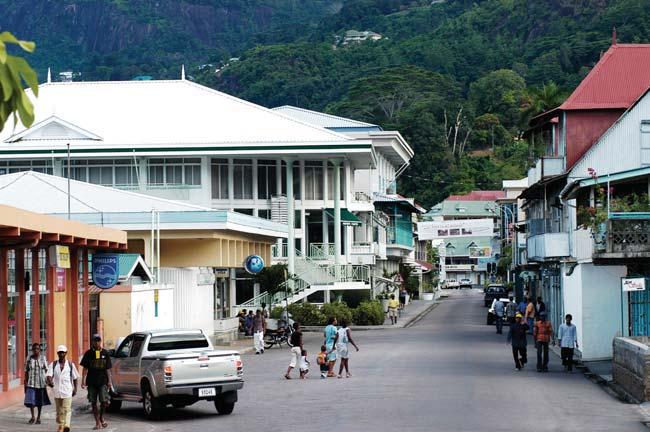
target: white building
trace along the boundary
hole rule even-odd
[[[399,171],[407,166],[413,152],[398,132],[382,131],[373,124],[342,131],[296,118],[286,111],[273,111],[182,79],[170,81],[84,82],[41,84],[35,104],[36,121],[32,127],[5,128],[0,135],[0,174],[30,170],[61,176],[68,174],[68,144],[71,178],[209,208],[228,210],[293,226],[286,241],[278,243],[275,252],[276,258],[286,260],[290,273],[299,276],[296,288],[303,294],[292,297],[292,302],[316,291],[352,287],[370,288],[371,265],[383,260],[390,269],[412,253],[412,205],[405,198],[390,202],[384,215],[376,210],[374,194],[393,192]],[[254,301],[270,300],[262,293]]]

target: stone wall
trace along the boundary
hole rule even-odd
[[[650,401],[650,337],[616,337],[613,342],[613,362],[612,366],[613,380],[620,387],[633,398],[640,402]]]

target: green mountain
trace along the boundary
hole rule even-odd
[[[287,104],[344,115],[400,130],[416,151],[416,158],[400,180],[400,193],[412,195],[428,207],[449,194],[476,189],[500,188],[501,179],[523,177],[529,164],[542,149],[533,148],[522,137],[530,116],[560,104],[610,45],[614,25],[621,43],[650,42],[650,11],[645,0],[343,0],[336,2],[321,0],[142,0],[135,2],[123,0],[0,0],[0,27],[37,42],[37,51],[29,60],[42,74],[47,66],[81,72],[82,79],[129,79],[141,73],[159,78],[177,78],[180,63],[188,64],[188,75],[202,83],[269,107]],[[380,39],[345,43],[348,30],[369,31],[382,35]]]

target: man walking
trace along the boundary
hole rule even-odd
[[[506,318],[509,325],[510,325],[514,324],[518,306],[514,300],[513,296],[509,296],[509,302],[506,306]]]
[[[536,345],[537,353],[537,372],[548,372],[548,368],[549,354],[548,356],[549,343],[553,338],[553,329],[551,324],[547,319],[547,313],[543,311],[539,313],[539,319],[535,323],[533,333],[533,337]]]
[[[264,353],[264,336],[266,329],[266,321],[260,309],[258,309],[254,318],[253,321],[254,342],[255,354],[259,355]]]
[[[576,326],[572,324],[572,314],[567,314],[565,318],[566,321],[560,326],[558,338],[561,350],[561,357],[565,372],[572,373],[573,369],[573,364],[574,348],[578,348],[577,333]]]
[[[85,352],[80,363],[83,368],[82,379],[82,389],[87,387],[88,397],[96,423],[94,430],[108,427],[108,423],[104,420],[104,411],[108,407],[109,399],[108,391],[112,386],[112,382],[110,370],[112,366],[109,353],[101,347],[101,336],[95,335],[92,340],[92,348]]]
[[[496,334],[502,334],[503,319],[504,315],[505,307],[501,299],[497,298],[494,304],[494,311],[496,327]]]
[[[527,298],[527,304],[525,312],[524,319],[528,325],[529,332],[533,332],[533,326],[535,318],[536,307],[531,298]]]
[[[511,342],[513,356],[515,363],[516,370],[519,371],[524,367],[527,362],[527,333],[528,327],[527,323],[522,322],[522,315],[518,312],[515,317],[515,323],[510,326],[506,344]]]
[[[397,323],[398,308],[400,307],[400,303],[396,300],[394,294],[390,294],[390,298],[388,301],[388,311],[392,326],[393,325]]]
[[[57,350],[58,360],[49,365],[46,375],[47,383],[53,389],[52,393],[55,401],[56,415],[56,420],[58,427],[57,432],[70,432],[72,408],[72,398],[77,394],[77,386],[79,375],[75,366],[71,361],[66,361],[67,349],[66,345],[58,345]]]

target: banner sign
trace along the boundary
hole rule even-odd
[[[469,250],[469,257],[472,258],[476,258],[491,257],[492,255],[492,248],[490,247],[471,247]]]
[[[216,268],[214,270],[216,278],[222,279],[225,278],[229,278],[230,274],[230,269],[228,268]]]
[[[92,258],[92,279],[94,283],[98,288],[105,289],[111,288],[117,284],[119,276],[119,264],[118,255],[114,254],[94,254]]]
[[[646,289],[645,282],[645,278],[622,278],[622,289],[624,292],[637,291],[643,291]]]
[[[494,236],[494,223],[492,219],[472,219],[441,221],[430,221],[418,222],[418,236],[419,240],[431,240],[443,238],[452,238],[477,236],[490,237]]]
[[[57,267],[55,273],[55,291],[58,292],[65,292],[66,288],[66,269]]]

